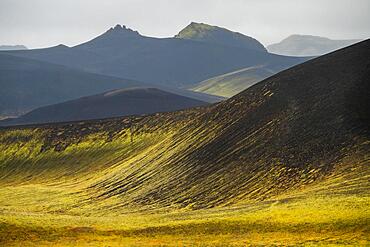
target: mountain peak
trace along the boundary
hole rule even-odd
[[[140,35],[138,31],[135,31],[125,26],[125,25],[118,24],[113,27],[111,27],[106,33],[124,34],[132,35],[136,36]]]
[[[217,26],[213,26],[208,24],[202,23],[192,22],[189,24],[176,35],[175,34],[175,38],[179,38],[188,39],[205,35],[207,31],[217,30],[222,30],[232,32],[228,30]]]
[[[184,29],[182,30],[184,30],[188,28],[189,30],[189,28],[201,30],[211,30],[218,29],[216,28],[222,29],[222,28],[203,23],[192,22]]]
[[[265,48],[260,42],[253,38],[242,34],[237,32],[234,32],[224,28],[203,23],[192,22],[179,32],[175,37],[181,39],[187,39],[191,40],[204,42],[241,48],[246,48],[251,50],[255,50],[259,51],[266,52]]]
[[[86,49],[94,49],[101,48],[105,49],[107,47],[118,47],[125,43],[125,42],[129,42],[134,41],[141,37],[142,37],[139,33],[138,31],[135,31],[125,26],[125,25],[118,24],[113,27],[112,27],[102,34],[91,40],[85,43],[79,45],[76,47],[82,47]]]

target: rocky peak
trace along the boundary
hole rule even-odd
[[[110,28],[107,32],[108,33],[122,34],[135,35],[141,35],[137,32],[139,31],[135,31],[129,28],[128,28],[124,25],[117,24],[115,27]]]

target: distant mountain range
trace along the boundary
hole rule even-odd
[[[120,25],[111,28],[101,35],[85,43],[72,47],[68,47],[64,45],[41,49],[9,51],[0,51],[0,84],[3,89],[0,93],[0,117],[11,116],[18,116],[40,107],[63,102],[85,96],[102,93],[109,90],[136,87],[148,87],[155,88],[206,102],[217,102],[225,98],[219,96],[231,96],[233,92],[244,89],[248,85],[256,82],[267,75],[262,71],[277,72],[307,60],[307,58],[290,57],[271,54],[267,52],[263,45],[253,38],[218,27],[197,23],[192,23],[173,38],[155,38],[142,36],[138,32]],[[194,92],[185,89],[197,87],[198,83],[210,78],[246,68],[260,68],[249,70],[251,81],[244,83],[239,79],[240,86],[233,85],[236,89],[229,93],[215,93],[211,90],[198,90]],[[207,94],[213,92],[216,96]]]
[[[90,73],[63,66],[26,58],[18,57],[0,53],[0,115],[15,116],[25,113],[38,107],[57,103],[114,89],[143,86],[143,84],[132,80],[128,80]]]
[[[136,81],[92,73],[64,66],[22,57],[13,56],[5,53],[0,53],[0,117],[17,116],[24,114],[39,107],[63,102],[69,100],[100,93],[110,90],[135,87],[154,87],[152,85]],[[175,88],[167,87],[162,87],[166,91],[208,102],[219,102],[222,98]]]
[[[99,36],[85,43],[72,47],[61,45],[49,48],[24,51],[13,51],[9,53],[15,56],[20,56],[67,66],[95,73],[135,80],[147,83],[172,87],[187,87],[209,78],[247,67],[263,65],[269,69],[282,70],[306,60],[301,58],[281,56],[268,53],[259,42],[252,38],[223,29],[202,24],[193,24],[188,26],[173,38],[158,38],[146,37],[124,26],[118,25]]]
[[[22,45],[0,45],[0,51],[3,50],[24,50],[29,49],[26,46]]]
[[[290,36],[278,43],[267,46],[268,51],[272,53],[283,55],[292,56],[319,56],[361,41],[360,39],[344,40],[334,40],[324,37],[308,35],[299,35],[295,34]]]
[[[129,88],[110,91],[105,93],[81,98],[53,105],[45,106],[34,110],[22,116],[17,118],[0,121],[0,125],[36,124],[41,123],[64,122],[83,120],[98,119],[132,115],[141,115],[162,112],[166,112],[207,105],[208,103],[182,96],[174,94],[153,88]]]
[[[275,69],[268,66],[261,65],[257,66],[248,67],[208,79],[198,83],[189,89],[196,91],[220,96],[229,97],[233,96],[256,83],[273,75],[280,71],[279,69]],[[361,40],[331,40],[326,38],[307,35],[293,35],[277,44],[268,46],[268,50],[271,52],[283,55],[300,56],[318,56],[344,47],[360,41]]]

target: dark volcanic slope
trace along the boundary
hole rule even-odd
[[[238,47],[228,46],[221,44],[202,42],[187,39],[169,38],[158,38],[146,37],[128,28],[118,25],[92,40],[72,48],[60,46],[44,49],[8,52],[14,55],[29,57],[35,59],[69,66],[100,74],[132,79],[144,82],[176,87],[190,85],[208,78],[243,68],[262,64],[268,67],[284,69],[307,60],[302,58],[287,57],[271,54],[264,51],[259,51]]]
[[[0,122],[0,125],[30,124],[39,123],[62,122],[81,120],[97,119],[133,115],[138,115],[179,110],[194,107],[207,105],[207,103],[197,100],[174,94],[153,88],[132,88],[130,89],[122,89],[111,91],[105,93],[73,100],[58,104],[42,107],[34,110],[18,118]]]
[[[21,130],[2,130],[1,139],[4,156],[0,172],[2,183],[32,181],[36,183],[46,183],[63,177],[63,183],[70,178],[72,188],[86,174],[86,179],[80,184],[81,194],[89,198],[77,203],[75,207],[99,201],[102,210],[113,210],[135,205],[140,211],[144,206],[157,207],[183,207],[200,208],[231,204],[245,200],[263,200],[306,186],[328,186],[327,181],[332,181],[331,188],[339,188],[336,193],[351,193],[368,190],[369,163],[368,156],[370,150],[369,117],[370,39],[358,44],[318,58],[282,72],[253,86],[227,101],[204,108],[172,113],[165,113],[142,117],[44,126]]]
[[[254,198],[265,198],[300,186],[322,180],[344,164],[347,158],[352,164],[368,164],[370,124],[369,96],[370,88],[370,39],[351,47],[313,60],[280,73],[255,85],[229,100],[212,107],[201,115],[192,126],[197,126],[195,130],[190,126],[179,131],[179,140],[189,138],[193,140],[192,146],[182,151],[180,160],[171,162],[167,169],[178,169],[182,171],[181,181],[176,177],[164,186],[160,185],[155,190],[141,196],[142,200],[152,195],[155,201],[165,198],[173,200],[177,199],[186,204],[222,204],[241,197]],[[180,188],[185,192],[181,196],[172,192]],[[356,169],[360,170],[364,168],[359,165]],[[199,129],[206,131],[198,133]]]

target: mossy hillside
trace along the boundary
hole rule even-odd
[[[104,133],[91,134],[76,143],[69,144],[65,149],[60,151],[52,150],[43,150],[46,144],[40,135],[42,131],[33,133],[32,140],[20,143],[16,141],[9,142],[2,145],[1,159],[3,182],[8,178],[14,180],[19,178],[14,175],[23,176],[23,182],[27,181],[26,177],[31,175],[30,180],[34,180],[39,177],[44,181],[47,179],[59,179],[65,177],[72,178],[101,169],[104,166],[109,166],[118,158],[123,159],[130,156],[133,151],[139,152],[155,142],[155,138],[162,137],[158,131],[156,136],[148,134],[144,135],[140,134],[136,134],[132,142],[129,130],[117,134],[114,140],[108,141],[108,136]],[[55,148],[60,148],[64,143],[60,143]],[[14,136],[15,140],[20,136]],[[11,174],[11,178],[7,175]]]
[[[180,32],[177,37],[180,38],[187,38],[198,37],[203,38],[206,36],[207,32],[216,30],[217,28],[217,27],[201,23],[196,23],[192,22],[188,27],[180,31]]]
[[[38,126],[28,126],[1,130],[0,208],[1,222],[1,239],[5,244],[68,245],[98,245],[104,242],[110,245],[200,245],[237,245],[343,245],[366,246],[369,241],[369,140],[366,110],[366,94],[369,42],[364,43],[318,59],[284,72],[255,85],[228,101],[208,107],[173,113],[164,113],[147,116],[122,118]]]
[[[219,168],[210,166],[191,166],[198,162],[194,157],[198,150],[203,149],[215,141],[215,137],[233,128],[233,124],[222,125],[216,124],[210,125],[206,128],[198,123],[205,117],[204,113],[196,117],[190,115],[186,121],[153,128],[144,123],[154,116],[140,119],[133,127],[122,126],[111,133],[101,129],[96,129],[85,135],[78,134],[86,127],[82,126],[74,127],[75,134],[68,133],[64,125],[51,128],[14,130],[4,132],[2,148],[3,152],[2,181],[3,185],[30,185],[19,189],[39,191],[41,197],[46,199],[48,195],[44,193],[50,185],[51,190],[66,196],[68,202],[55,202],[60,206],[51,206],[50,211],[60,210],[75,214],[81,214],[94,212],[101,214],[115,212],[149,210],[161,208],[187,208],[192,209],[232,205],[249,201],[264,200],[304,188],[313,188],[317,184],[321,184],[340,169],[349,181],[355,178],[363,182],[367,172],[362,151],[360,145],[346,151],[346,155],[350,157],[350,162],[340,158],[335,167],[326,172],[321,166],[291,167],[274,159],[268,163],[261,161],[248,167],[254,173],[243,173],[244,168],[236,161]],[[350,176],[351,168],[361,172]],[[344,168],[355,163],[358,167]],[[354,188],[359,188],[360,184],[355,182]],[[125,120],[113,120],[118,124]],[[216,162],[211,157],[209,164]],[[8,145],[8,141],[19,139]],[[205,172],[209,173],[208,177],[201,174]],[[238,172],[244,176],[235,177]],[[225,154],[222,159],[230,159]],[[54,135],[53,142],[48,141]],[[228,173],[224,174],[224,169],[228,169]],[[343,156],[338,152],[338,157]],[[365,150],[367,145],[363,143]],[[272,127],[270,122],[267,126]]]
[[[256,55],[255,51],[264,53],[267,52],[266,48],[258,41],[255,39],[237,32],[233,32],[224,28],[219,27],[201,23],[192,22],[179,32],[175,37],[175,38],[191,40],[203,42],[210,44],[214,44],[221,45],[227,47],[240,48],[252,51],[251,52],[251,57]]]

